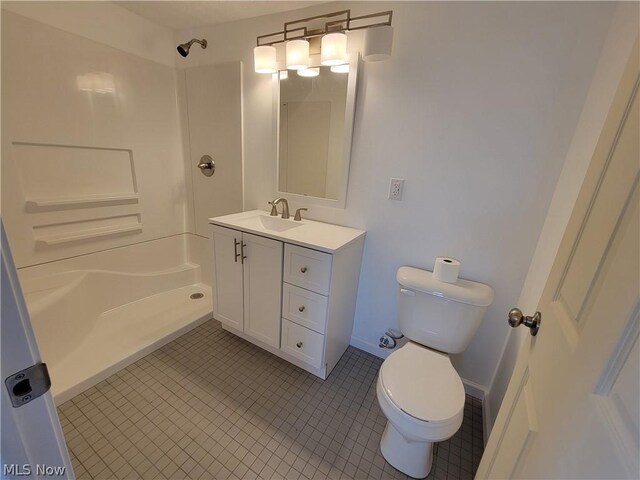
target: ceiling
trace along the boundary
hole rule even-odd
[[[119,6],[137,14],[155,23],[177,30],[221,23],[298,9],[327,2],[323,1],[281,1],[275,0],[261,1],[149,1],[118,1],[114,2]]]

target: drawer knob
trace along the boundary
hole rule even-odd
[[[304,312],[305,310],[305,306],[301,306],[298,308],[299,312]]]
[[[299,342],[296,344],[297,348],[301,348],[303,344],[303,342]]]
[[[301,267],[300,271],[303,273],[306,273],[307,271],[307,267]]]

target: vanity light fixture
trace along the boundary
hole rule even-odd
[[[335,65],[330,67],[330,71],[336,73],[348,73],[350,67],[348,63],[347,64],[339,65]]]
[[[283,31],[258,36],[254,54],[255,72],[260,73],[274,73],[284,66],[277,64],[275,44],[285,44],[286,58],[285,63],[287,69],[300,71],[312,66],[325,65],[329,66],[348,65],[347,50],[347,32],[365,29],[364,61],[377,61],[390,57],[393,32],[391,25],[393,11],[386,11],[353,17],[350,10],[342,10],[284,23]],[[312,57],[319,53],[319,61]],[[267,50],[263,47],[269,47],[274,50]],[[348,70],[335,70],[343,73]]]
[[[390,26],[379,26],[377,27],[368,29],[365,33],[363,57],[365,61],[372,62],[381,61],[390,58],[393,38],[393,28]]]
[[[347,34],[339,32],[337,33],[330,33],[323,36],[321,42],[321,64],[327,66],[334,66],[348,63],[347,56]]]
[[[309,41],[302,39],[293,40],[286,43],[286,67],[290,70],[301,70],[309,67]]]
[[[319,67],[310,67],[312,68],[301,69],[297,71],[298,75],[304,77],[314,77],[319,75],[320,71]]]
[[[259,46],[254,48],[254,64],[256,73],[267,73],[272,74],[278,71],[276,59],[276,48],[272,46]]]

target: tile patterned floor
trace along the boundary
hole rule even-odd
[[[217,321],[212,320],[184,335],[59,407],[60,418],[78,479],[262,479],[311,480],[323,478],[398,479],[408,478],[386,463],[379,450],[379,443],[386,421],[377,404],[375,384],[381,360],[369,354],[350,347],[327,380],[323,381],[223,330]],[[430,479],[472,479],[483,451],[481,402],[467,396],[463,426],[453,438],[437,445]]]

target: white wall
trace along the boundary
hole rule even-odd
[[[620,3],[617,7],[585,102],[568,151],[564,163],[517,305],[529,315],[536,310],[559,246],[596,146],[599,136],[629,57],[634,42],[638,38],[640,9],[638,3]],[[530,337],[527,329],[522,328],[511,332],[505,346],[504,352],[491,385],[491,391],[489,411],[492,417],[496,417],[513,371],[522,341]]]
[[[354,14],[393,9],[395,34],[392,60],[364,66],[359,84],[347,205],[345,211],[312,206],[308,217],[367,229],[367,235],[352,343],[379,354],[377,339],[386,328],[395,325],[395,270],[404,263],[431,269],[435,255],[447,254],[463,260],[462,276],[487,283],[496,288],[496,299],[471,346],[455,362],[463,378],[485,387],[491,383],[507,334],[506,312],[516,304],[565,155],[605,37],[614,5],[601,3],[501,3],[358,2],[325,5],[285,14],[178,32],[175,41],[206,36],[210,47],[176,63],[180,67],[241,60],[251,66],[256,35],[281,29],[284,21],[351,5]],[[271,77],[253,74],[248,67],[243,79],[245,184],[245,209],[264,208],[275,195],[276,161],[272,130]],[[386,200],[389,177],[406,178],[403,202]]]
[[[3,215],[17,266],[21,267],[181,233],[185,230],[185,185],[176,94],[176,69],[38,22],[5,10],[2,16],[2,175]],[[33,198],[63,198],[122,193],[137,194],[138,200],[129,202],[112,202],[30,210],[24,204]],[[86,233],[96,228],[141,224],[142,232],[129,232],[48,246],[39,245],[35,239],[43,235]],[[106,92],[86,91],[86,74],[98,75],[109,79]],[[86,5],[80,4],[76,23],[83,19]],[[107,17],[104,23],[113,23],[121,17]],[[122,30],[133,35],[131,23]],[[150,36],[148,29],[137,33]],[[98,14],[103,7],[96,6]],[[57,187],[68,184],[64,190]]]
[[[241,92],[242,76],[242,65],[239,61],[220,65],[190,68],[179,72],[180,104],[183,120],[188,127],[184,141],[188,151],[185,155],[185,165],[194,211],[193,229],[189,231],[206,239],[208,235],[208,218],[242,211],[242,114]],[[210,155],[215,163],[215,173],[209,177],[205,176],[197,166],[203,155]]]
[[[114,2],[102,1],[10,1],[2,0],[2,9],[7,10],[99,43],[169,66],[174,66],[177,55],[171,29],[159,25],[117,6]]]

